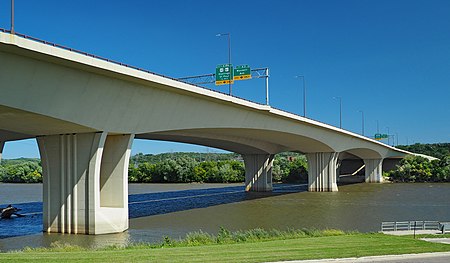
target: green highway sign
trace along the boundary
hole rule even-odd
[[[223,64],[221,65],[217,65],[216,68],[216,73],[215,75],[216,79],[215,84],[217,85],[232,84],[234,83],[233,76],[233,66],[230,64]]]
[[[386,139],[390,136],[387,134],[383,134],[378,133],[376,134],[375,134],[374,138],[376,139],[374,140],[379,140]]]
[[[238,65],[240,66],[236,66],[236,67],[234,70],[234,75],[233,79],[236,80],[240,80],[251,79],[251,71],[249,66],[247,65]]]

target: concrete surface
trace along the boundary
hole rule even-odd
[[[441,252],[437,253],[432,253],[412,254],[398,255],[382,256],[378,256],[355,258],[333,259],[311,260],[287,261],[282,261],[285,263],[325,263],[329,262],[334,263],[362,263],[375,262],[398,263],[421,263],[425,262],[430,263],[446,263],[450,262],[450,252]],[[272,262],[275,263],[282,263],[282,262]]]

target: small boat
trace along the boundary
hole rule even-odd
[[[13,205],[9,205],[5,208],[0,208],[0,218],[3,219],[10,219],[12,215],[15,215],[19,217],[24,217],[24,215],[21,215],[17,213],[17,212],[21,210],[21,209],[11,206]]]

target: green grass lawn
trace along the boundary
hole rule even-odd
[[[226,244],[153,248],[146,246],[138,246],[120,249],[86,250],[79,250],[62,252],[54,251],[34,251],[7,253],[0,253],[0,262],[14,261],[23,262],[260,262],[289,260],[354,257],[416,253],[450,251],[450,245],[430,243],[408,237],[399,237],[380,234],[352,234],[336,236],[310,237],[292,239]]]

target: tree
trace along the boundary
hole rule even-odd
[[[427,144],[423,144],[415,143],[417,144],[409,145],[401,145],[397,146],[398,148],[409,151],[414,153],[418,153],[426,155],[435,157],[440,159],[444,158],[449,155],[450,155],[450,143],[441,143]]]
[[[285,177],[281,180],[286,183],[304,183],[308,182],[308,176],[307,163],[306,158],[297,158],[289,162],[289,171],[286,177]]]
[[[6,162],[0,170],[1,181],[7,183],[35,183],[42,182],[42,168],[38,160],[26,160],[22,161],[18,161]]]
[[[440,160],[429,161],[428,159],[418,156],[410,155],[401,160],[399,164],[396,169],[391,171],[386,174],[391,181],[398,182],[450,182],[450,156],[445,157]]]

